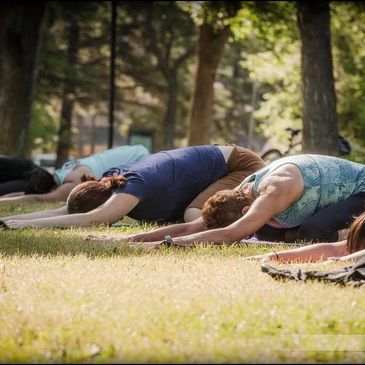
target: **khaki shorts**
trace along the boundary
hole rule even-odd
[[[186,209],[193,208],[202,209],[204,204],[212,195],[221,190],[232,189],[239,185],[246,177],[255,172],[264,166],[264,162],[262,160],[257,154],[246,148],[235,145],[227,162],[228,171],[226,175],[209,186],[202,192],[188,205]]]

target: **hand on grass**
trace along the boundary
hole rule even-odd
[[[256,261],[261,260],[263,259],[265,255],[253,255],[255,256],[250,256],[244,257],[245,260],[250,261]]]
[[[114,235],[116,236],[110,235],[98,235],[90,234],[86,236],[85,240],[89,240],[106,241],[116,242],[119,241],[129,241],[129,236],[127,235]]]
[[[245,257],[244,259],[248,261],[260,261],[260,263],[265,263],[271,260],[271,259],[276,256],[271,254],[272,253],[267,253],[269,254],[266,254],[250,256]]]
[[[344,256],[335,256],[333,257],[328,257],[325,262],[331,262],[344,261],[349,260]]]
[[[27,227],[31,227],[32,225],[28,223],[24,220],[6,220],[8,221],[4,221],[7,227],[13,229],[18,229]]]

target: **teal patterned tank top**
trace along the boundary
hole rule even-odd
[[[297,201],[284,211],[279,214],[271,217],[281,225],[287,228],[299,226],[309,217],[318,211],[340,201],[348,198],[361,192],[365,192],[365,165],[330,156],[310,154],[301,154],[282,158],[271,163],[247,177],[242,183],[243,184],[254,181],[253,188],[254,195],[258,198],[258,189],[261,182],[275,170],[285,164],[293,164],[298,167],[303,177],[304,183],[304,191],[301,197]]]

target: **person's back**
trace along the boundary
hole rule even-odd
[[[273,217],[276,221],[288,227],[294,227],[300,225],[304,220],[318,211],[340,201],[365,191],[365,165],[353,162],[343,159],[331,156],[311,154],[301,154],[282,158],[273,162],[246,178],[242,184],[254,181],[253,189],[255,196],[258,196],[258,191],[262,183],[277,171],[281,167],[287,164],[295,165],[300,170],[304,183],[304,190],[300,198],[284,211]]]
[[[131,165],[112,169],[106,172],[103,176],[110,176],[114,174],[123,175],[127,181],[126,185],[115,192],[130,194],[138,197],[140,202],[128,215],[134,219],[155,221],[162,220],[175,220],[182,219],[186,206],[204,189],[227,173],[227,164],[219,147],[211,145],[188,147],[155,153],[138,162]]]
[[[89,156],[66,162],[61,168],[55,170],[54,175],[56,182],[60,185],[66,182],[74,181],[78,183],[81,182],[81,175],[88,174],[98,179],[102,177],[105,171],[113,167],[125,165],[138,161],[139,161],[149,155],[148,149],[141,145],[125,145],[94,153]]]
[[[126,145],[95,153],[87,157],[65,162],[61,168],[55,170],[53,176],[40,170],[40,168],[36,169],[27,175],[28,184],[29,188],[25,195],[1,198],[0,201],[5,202],[39,201],[50,202],[66,201],[67,197],[70,192],[77,184],[81,183],[81,177],[84,175],[93,176],[97,178],[101,177],[104,171],[114,166],[125,165],[142,159],[149,155],[148,149],[141,145],[134,145],[132,146]],[[40,187],[43,189],[41,192]]]

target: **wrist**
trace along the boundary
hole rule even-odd
[[[278,254],[274,251],[269,253],[268,253],[263,256],[263,261],[273,261],[277,260],[278,262],[279,258]]]
[[[161,243],[169,247],[170,245],[171,247],[174,243],[173,239],[170,235],[166,235],[164,238],[164,239]]]

